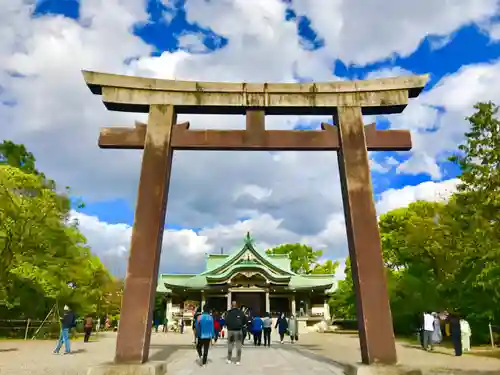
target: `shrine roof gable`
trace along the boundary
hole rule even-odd
[[[255,248],[253,239],[248,232],[243,246],[238,252],[225,256],[218,255],[213,258],[214,260],[207,261],[207,270],[200,275],[209,276],[226,273],[228,272],[237,265],[245,264],[249,266],[253,265],[258,266],[262,266],[270,270],[271,273],[279,275],[288,276],[296,275],[289,269],[286,259],[275,260],[263,253],[259,251]],[[209,255],[209,259],[214,256],[213,255]],[[215,266],[211,267],[209,266],[215,264]]]

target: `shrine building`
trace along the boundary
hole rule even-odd
[[[207,304],[215,311],[223,312],[230,308],[231,301],[236,300],[239,305],[249,310],[253,314],[263,314],[268,311],[273,317],[280,312],[296,315],[304,325],[312,325],[322,320],[330,320],[328,301],[329,295],[336,289],[336,282],[332,274],[314,274],[300,275],[291,271],[290,260],[287,255],[266,255],[264,251],[257,250],[248,232],[243,247],[231,254],[207,254],[206,270],[199,274],[161,274],[158,281],[157,292],[165,297],[165,315],[170,322],[181,317],[188,320],[192,318],[194,310],[197,306]]]

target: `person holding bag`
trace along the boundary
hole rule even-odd
[[[288,329],[290,337],[291,342],[292,344],[296,341],[298,341],[298,322],[295,316],[293,315],[291,315],[288,321]]]

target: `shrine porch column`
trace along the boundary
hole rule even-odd
[[[395,342],[384,263],[382,258],[380,237],[373,195],[369,161],[361,107],[338,107],[334,119],[339,128],[340,149],[337,153],[339,168],[349,253],[352,267],[352,275],[356,299],[357,315],[362,362],[366,364],[377,362],[385,364],[395,364],[397,360]]]
[[[296,314],[296,301],[295,294],[290,298],[291,302],[291,314],[295,316]]]
[[[204,291],[202,289],[201,294],[201,304],[200,306],[202,312],[203,310],[203,308],[206,303],[206,299]]]
[[[143,363],[148,360],[153,316],[154,299],[156,292],[159,265],[164,228],[167,201],[173,151],[171,144],[172,127],[176,120],[175,108],[170,105],[151,105],[147,124],[135,215],[135,220],[132,233],[130,252],[121,307],[120,324],[116,342],[115,363],[124,363],[133,364]]]
[[[227,310],[230,310],[231,309],[232,297],[232,292],[230,291],[228,291],[227,296]]]
[[[270,313],[270,297],[269,290],[266,290],[265,295],[265,311],[266,313]]]

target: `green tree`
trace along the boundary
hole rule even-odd
[[[355,295],[352,277],[352,272],[350,259],[349,256],[346,260],[345,273],[345,279],[339,281],[337,288],[329,300],[330,310],[335,317],[341,319],[356,319],[356,308]]]
[[[460,153],[450,159],[459,164],[462,170],[458,191],[446,203],[417,202],[381,215],[379,222],[383,256],[386,269],[395,332],[399,334],[409,334],[418,326],[420,314],[426,310],[447,310],[457,312],[468,319],[474,332],[473,341],[482,342],[488,341],[488,322],[500,322],[500,292],[497,281],[500,276],[500,230],[498,216],[500,185],[500,123],[497,118],[498,108],[492,103],[479,103],[475,106],[476,112],[468,118],[472,129],[465,134],[465,143],[459,147]],[[335,315],[347,318],[355,316],[355,302],[349,267],[346,267],[346,279],[340,283],[330,302]]]
[[[457,189],[462,192],[472,192],[487,193],[498,192],[500,188],[500,121],[497,117],[499,109],[493,102],[486,103],[478,103],[473,107],[477,110],[474,114],[467,118],[471,126],[470,132],[465,133],[465,142],[459,146],[460,153],[451,157],[450,160],[456,162],[461,168],[462,173],[459,177],[461,181]],[[482,201],[483,204],[490,203],[487,201]]]
[[[39,173],[35,167],[35,158],[33,154],[27,151],[26,147],[23,145],[16,144],[11,141],[6,140],[0,144],[0,165],[8,165],[16,167],[29,174],[34,174],[38,175]]]
[[[315,264],[313,268],[311,273],[314,274],[328,274],[335,275],[338,267],[339,266],[339,262],[337,261],[327,260],[323,263]]]
[[[23,259],[28,260],[34,264],[43,263],[49,260],[48,256],[57,255],[58,247],[47,246],[47,238],[53,238],[59,239],[56,232],[61,229],[61,222],[64,217],[58,209],[57,195],[51,190],[44,187],[41,178],[36,175],[25,173],[18,168],[2,165],[0,171],[0,279],[4,287],[7,286],[6,280],[16,260]]]
[[[314,264],[316,264],[318,259],[322,254],[322,251],[315,251],[309,246],[297,243],[295,244],[287,244],[267,250],[265,254],[272,255],[288,255],[291,262],[291,270],[296,273],[301,274],[309,274]]]
[[[4,142],[0,147],[0,319],[10,318],[21,319],[26,318],[43,319],[54,304],[69,304],[78,313],[96,312],[105,305],[108,310],[118,310],[121,297],[117,282],[86,245],[86,239],[79,231],[76,223],[70,221],[70,200],[68,195],[57,193],[55,183],[36,170],[34,157],[21,145],[16,145],[11,142]]]

